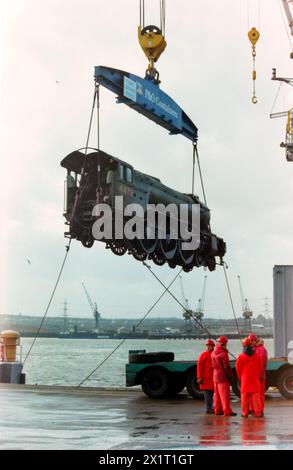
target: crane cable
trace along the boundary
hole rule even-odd
[[[248,35],[248,37],[250,42],[252,46],[253,70],[252,72],[253,88],[252,104],[257,104],[258,100],[256,94],[256,80],[257,76],[256,69],[256,43],[258,42],[260,35],[259,31],[254,27],[253,27],[249,30]],[[249,0],[247,0],[247,16],[248,30],[250,27],[250,17]],[[258,0],[258,29],[260,29],[260,0]]]
[[[241,334],[238,323],[235,310],[232,296],[229,282],[227,274],[227,266],[225,262],[223,262],[223,269],[227,287],[230,301],[235,322],[237,329],[239,337]]]
[[[285,82],[281,81],[280,81],[278,89],[274,100],[270,114],[271,115],[272,115],[276,104],[278,98],[283,84]]]
[[[157,280],[177,303],[182,307],[185,312],[189,314],[188,310],[186,308],[177,298],[169,289],[170,288],[165,286],[165,285],[153,271],[150,266],[143,262],[144,265]],[[202,330],[207,334],[209,338],[216,338],[216,335],[212,335],[208,329],[196,318],[192,315],[191,317]],[[231,357],[236,358],[231,352],[227,350]],[[240,335],[240,332],[238,328],[238,332]],[[236,323],[238,327],[237,321],[236,319]],[[181,273],[182,269],[181,270],[179,274]],[[233,298],[230,295],[231,299]],[[232,304],[233,306],[233,302],[232,300]],[[233,308],[234,310],[234,305]]]
[[[110,353],[106,356],[90,374],[77,385],[77,388],[79,388],[98,370],[116,351],[131,337],[132,333],[131,331]],[[162,293],[149,309],[143,317],[139,321],[135,326],[134,329],[138,328],[143,322],[164,296],[169,289],[173,284],[181,273],[182,269],[176,274],[176,275],[167,287],[165,287],[163,292]]]
[[[195,158],[196,156],[198,168],[201,184],[204,201],[205,205],[207,205],[207,202],[205,189],[204,185],[203,178],[200,161],[198,149],[197,144],[197,142],[193,142],[193,161],[192,180],[192,195],[194,195],[194,189],[195,181],[194,183],[195,177]]]
[[[28,358],[37,339],[39,335],[46,317],[54,297],[62,275],[68,256],[70,250],[71,240],[70,238],[69,243],[66,247],[66,252],[63,260],[56,280],[48,303],[36,334],[28,351],[22,364],[22,366],[23,366]]]
[[[99,88],[99,84],[96,84],[93,99],[90,116],[89,126],[88,129],[86,142],[85,149],[85,154],[83,162],[81,169],[81,174],[79,186],[78,190],[77,190],[71,216],[71,221],[73,221],[75,217],[76,212],[82,193],[82,189],[81,189],[84,177],[86,159],[88,152],[89,146],[89,142],[92,128],[94,113],[96,104],[97,102],[97,131],[98,151],[100,144],[100,129],[99,110],[100,106],[99,93],[100,92]]]
[[[59,272],[46,308],[40,324],[36,334],[28,351],[23,362],[23,366],[24,365],[29,356],[36,341],[39,335],[48,312],[56,292],[59,283],[65,266],[70,249],[72,239],[70,238],[68,245],[66,245],[66,252],[60,268]],[[81,176],[80,185],[83,178],[85,166],[85,162],[89,146],[89,142],[90,138],[93,120],[95,106],[97,102],[97,135],[98,151],[100,146],[100,127],[99,110],[100,106],[99,93],[99,86],[97,83],[95,89],[91,111],[90,118],[89,126],[87,135],[85,151],[85,157],[81,171]],[[73,220],[81,194],[80,190],[76,195],[72,212],[72,220]]]

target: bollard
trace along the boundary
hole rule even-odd
[[[18,332],[11,330],[8,330],[1,332],[0,339],[2,345],[2,349],[4,349],[4,353],[2,353],[4,357],[4,361],[9,362],[15,362],[16,360],[16,351],[18,344],[19,346],[20,339],[20,335]]]

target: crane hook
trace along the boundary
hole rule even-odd
[[[260,34],[257,29],[254,26],[248,33],[248,37],[252,45],[253,68],[252,76],[253,82],[253,91],[252,102],[253,104],[257,104],[258,100],[256,94],[255,84],[256,80],[256,76],[257,76],[255,67],[256,55],[256,44],[259,40]]]

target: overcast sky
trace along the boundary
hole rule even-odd
[[[270,80],[272,66],[285,76],[291,76],[290,48],[280,10],[279,0],[262,0],[260,19],[258,15],[257,0],[251,0],[248,23],[247,0],[167,0],[166,32],[168,47],[158,63],[163,89],[178,102],[199,128],[199,146],[208,202],[212,216],[212,231],[226,240],[228,271],[237,310],[241,310],[237,274],[241,275],[245,293],[255,314],[263,313],[265,295],[272,301],[272,270],[274,264],[293,264],[293,163],[286,163],[284,152],[278,145],[284,139],[285,119],[270,120],[269,115],[279,85]],[[93,92],[94,65],[110,66],[143,76],[147,63],[137,41],[138,0],[1,0],[1,232],[1,295],[0,314],[43,314],[65,251],[64,222],[62,218],[64,171],[60,166],[61,159],[73,150],[84,146]],[[90,316],[90,312],[81,285],[83,281],[105,317],[137,317],[143,315],[162,290],[143,265],[128,256],[116,257],[97,242],[89,251],[74,241],[67,264],[49,314],[61,314],[64,299],[68,299],[70,315]],[[135,168],[158,177],[167,185],[184,192],[191,192],[191,144],[181,136],[169,136],[167,132],[123,105],[116,105],[113,93],[101,90],[101,146],[103,150],[133,164]],[[222,268],[208,275],[206,315],[228,318],[232,316]],[[253,26],[260,27],[261,38],[257,46],[257,106],[251,104],[252,86],[251,75],[252,61],[247,32]],[[186,295],[193,307],[201,294],[205,271],[195,268],[192,273],[183,275]],[[181,310],[167,294],[151,315],[181,316]],[[292,105],[289,87],[283,86],[274,111],[288,110]],[[153,267],[164,282],[169,283],[177,271]],[[158,1],[146,1],[154,13],[146,19],[158,23]],[[172,290],[181,299],[179,281]],[[197,178],[197,194],[202,195]],[[93,134],[92,145],[97,145]]]

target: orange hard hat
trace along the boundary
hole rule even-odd
[[[228,338],[225,336],[220,336],[217,340],[218,343],[222,345],[224,345],[228,343]]]
[[[212,339],[208,339],[205,344],[207,346],[213,346],[214,348],[215,345],[214,341]]]
[[[242,341],[242,343],[244,347],[251,346],[251,340],[248,336],[246,339],[245,337]]]

